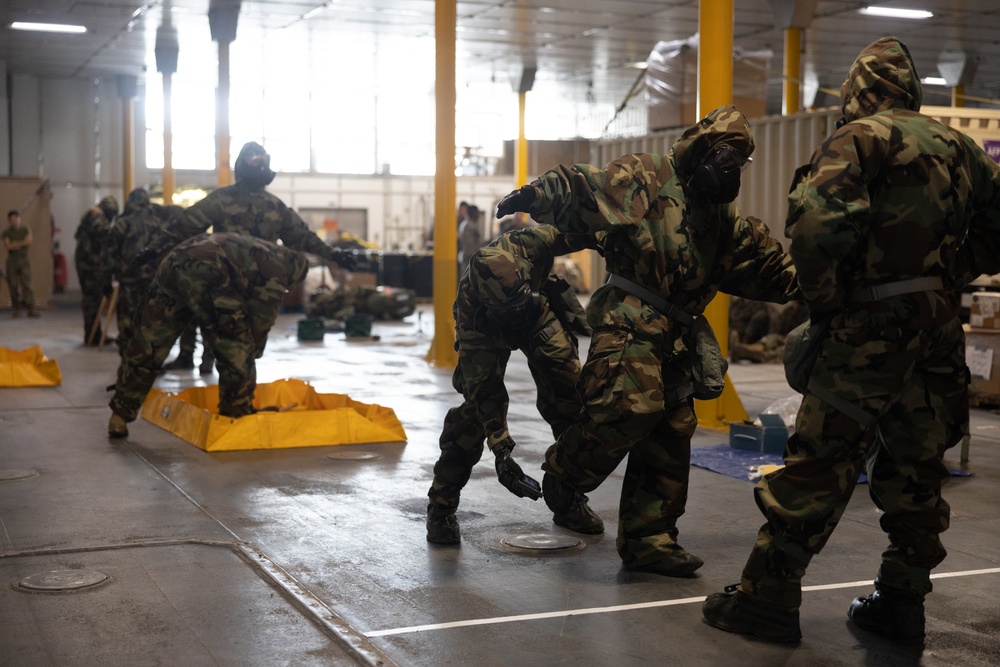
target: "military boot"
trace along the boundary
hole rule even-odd
[[[720,629],[735,633],[749,634],[768,641],[793,643],[801,640],[798,609],[788,609],[757,602],[734,586],[728,586],[724,592],[709,595],[703,605],[703,615],[708,624]]]
[[[454,544],[459,544],[461,540],[459,523],[452,510],[443,508],[433,504],[429,504],[427,512],[426,526],[427,530],[427,541],[432,543],[449,545]]]
[[[27,316],[32,318],[36,318],[40,317],[39,313],[33,308],[32,308],[27,311]]]
[[[587,496],[579,492],[547,472],[543,477],[543,497],[549,509],[553,511],[553,522],[558,525],[583,534],[599,534],[604,532],[603,520],[589,506]]]
[[[848,618],[858,626],[895,642],[907,644],[920,644],[925,638],[925,618],[923,601],[915,596],[877,590],[869,595],[857,598],[849,605]]]
[[[672,577],[689,577],[703,565],[703,561],[678,545],[666,551],[664,558],[651,563],[641,564],[628,563],[624,565],[626,569],[632,571],[649,573]]]
[[[128,436],[128,431],[127,424],[124,418],[113,412],[108,424],[108,434],[110,438],[123,438]]]
[[[195,367],[193,356],[193,352],[181,351],[173,361],[164,365],[162,370],[189,370]]]

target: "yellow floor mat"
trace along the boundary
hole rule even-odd
[[[17,351],[0,347],[0,387],[47,386],[57,386],[61,384],[62,378],[57,362],[45,356],[40,346],[34,346],[25,350]]]
[[[289,379],[257,385],[253,405],[260,412],[237,419],[218,415],[218,385],[189,388],[177,393],[168,393],[154,388],[148,395],[140,413],[143,418],[206,451],[227,451],[406,441],[405,431],[391,408],[358,402],[343,394],[321,394],[305,381]]]

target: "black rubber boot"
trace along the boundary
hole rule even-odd
[[[870,595],[856,598],[850,605],[848,611],[848,618],[859,627],[877,634],[897,643],[912,644],[922,643],[925,637],[925,618],[923,601],[919,597],[877,590]]]
[[[688,552],[678,545],[666,553],[663,559],[650,563],[640,565],[629,563],[625,563],[625,568],[631,571],[649,573],[672,577],[689,577],[704,564],[702,559]]]
[[[461,543],[460,526],[453,512],[447,510],[443,510],[432,504],[428,506],[426,523],[427,531],[427,541],[432,543],[448,545]]]
[[[717,628],[731,632],[752,635],[768,641],[793,643],[801,640],[798,609],[787,609],[764,604],[757,602],[739,590],[736,586],[726,587],[725,592],[709,595],[703,605],[703,614],[706,622]]]
[[[553,511],[553,522],[558,525],[583,534],[601,534],[604,530],[603,520],[589,506],[587,496],[577,491],[546,472],[543,478],[543,496],[549,509]]]
[[[163,366],[163,370],[192,370],[195,366],[192,352],[181,351],[178,355],[177,358]]]

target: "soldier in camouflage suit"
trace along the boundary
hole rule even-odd
[[[545,454],[543,489],[546,502],[554,512],[563,511],[582,494],[599,486],[628,454],[628,462],[620,501],[617,549],[627,569],[673,576],[690,576],[703,562],[677,544],[677,521],[684,511],[687,495],[691,437],[697,425],[693,402],[690,326],[718,292],[782,303],[798,294],[792,262],[760,220],[743,217],[733,202],[739,191],[741,169],[749,161],[754,145],[748,121],[733,106],[719,108],[682,134],[667,155],[640,154],[623,156],[603,168],[584,164],[557,167],[500,201],[498,217],[523,210],[539,221],[553,224],[564,232],[591,235],[605,258],[611,281],[594,293],[587,310],[594,333],[579,384],[584,406],[580,417]]]
[[[151,202],[149,192],[143,188],[135,188],[127,197],[123,213],[111,226],[103,248],[104,256],[102,261],[119,284],[119,290],[116,308],[119,352],[123,353],[126,342],[132,331],[135,311],[145,290],[151,281],[156,267],[151,263],[141,264],[136,262],[136,257],[149,244],[161,227],[162,221],[157,209]]]
[[[81,290],[81,304],[84,321],[84,342],[86,342],[97,318],[102,297],[108,293],[111,283],[110,273],[103,260],[103,249],[107,241],[112,222],[118,214],[119,206],[117,199],[111,195],[103,197],[98,204],[89,208],[82,218],[75,234],[76,244],[74,259]],[[99,325],[92,344],[96,345],[100,339],[101,331]]]
[[[455,544],[461,540],[456,516],[460,493],[484,451],[484,440],[495,457],[499,481],[516,495],[538,498],[537,483],[527,478],[510,456],[515,444],[507,428],[508,396],[502,379],[512,350],[522,350],[538,391],[536,407],[558,437],[578,415],[581,405],[576,390],[580,369],[576,335],[590,335],[582,309],[567,283],[551,275],[554,258],[581,249],[590,243],[586,238],[569,236],[546,224],[530,229],[506,234],[474,253],[462,277],[454,307],[458,361],[453,377],[453,386],[464,398],[462,405],[447,412],[440,441],[441,455],[434,468],[434,478],[428,494],[427,540],[434,543]],[[603,532],[601,519],[590,511],[584,502],[573,510],[556,516],[556,522],[587,533]]]
[[[356,263],[353,252],[335,248],[321,240],[307,225],[297,213],[282,202],[279,198],[264,189],[277,175],[270,168],[270,156],[257,142],[249,142],[242,147],[234,165],[235,184],[216,189],[200,201],[187,208],[178,223],[169,228],[163,238],[156,241],[150,251],[157,253],[183,240],[205,232],[211,227],[214,232],[240,233],[274,242],[279,240],[287,247],[316,255],[325,260],[350,268]]]
[[[901,642],[922,642],[924,635],[923,597],[931,591],[930,572],[947,554],[938,536],[949,526],[949,506],[941,496],[941,483],[949,474],[942,461],[945,450],[959,442],[967,428],[968,404],[963,335],[956,288],[972,276],[1000,271],[1000,169],[972,139],[920,113],[921,87],[909,51],[892,37],[876,40],[859,54],[840,90],[845,123],[814,152],[810,163],[798,170],[789,197],[787,228],[790,250],[813,321],[831,319],[796,420],[797,430],[787,443],[784,468],[765,476],[753,491],[756,503],[766,517],[737,588],[709,596],[703,610],[709,624],[775,641],[798,641],[802,578],[812,557],[821,551],[842,516],[862,471],[868,471],[870,497],[883,512],[879,523],[889,538],[871,595],[855,599],[847,614],[855,624]]]
[[[7,213],[8,227],[2,232],[3,245],[7,251],[6,274],[13,315],[19,318],[22,306],[26,308],[29,317],[39,317],[35,307],[35,299],[31,284],[31,269],[29,251],[32,240],[31,231],[23,223],[22,216],[18,210],[12,210]]]
[[[288,288],[304,278],[308,265],[306,257],[283,246],[242,234],[215,233],[197,236],[178,245],[161,262],[154,279],[138,310],[134,333],[127,342],[118,371],[115,393],[110,403],[112,414],[108,427],[110,437],[127,437],[127,423],[134,420],[165,359],[181,331],[192,321],[199,322],[208,345],[215,351],[219,371],[220,415],[236,418],[253,413],[252,401],[256,384],[255,359],[262,356],[270,329],[277,317],[282,298]]]

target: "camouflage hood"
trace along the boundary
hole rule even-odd
[[[841,89],[842,112],[848,122],[872,115],[895,107],[919,112],[922,100],[922,88],[908,49],[901,41],[893,37],[883,37],[863,49],[853,64]]]
[[[751,129],[745,116],[732,105],[726,105],[716,109],[703,119],[685,131],[677,140],[671,149],[678,177],[683,181],[688,181],[697,166],[701,164],[712,150],[720,144],[726,144],[748,158],[753,153],[754,145]]]
[[[128,215],[141,208],[148,208],[151,204],[150,195],[144,188],[137,188],[128,194],[124,208],[123,214]]]
[[[524,278],[516,260],[510,253],[494,246],[487,246],[478,250],[478,257],[474,258],[470,271],[478,271],[477,282],[479,288],[478,293],[483,303],[488,307],[498,307],[505,303],[518,294],[524,282]]]

